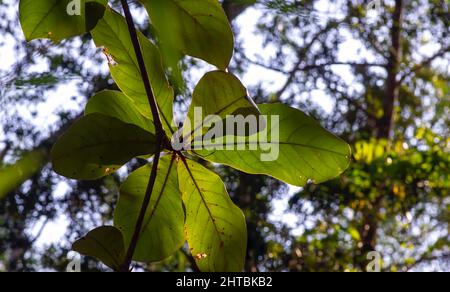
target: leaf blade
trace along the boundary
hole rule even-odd
[[[245,219],[242,212],[231,200],[221,179],[214,173],[193,161],[189,160],[185,163],[180,160],[178,164],[178,170],[180,186],[186,210],[186,220],[185,229],[187,240],[197,265],[202,272],[238,272],[243,270],[247,243],[247,232]]]
[[[121,263],[124,261],[126,252],[122,234],[118,229],[110,226],[103,226],[90,231],[86,236],[76,241],[72,246],[72,250],[73,250],[83,255],[95,258],[99,260],[107,266],[116,271],[120,270]]]
[[[225,13],[217,0],[168,0],[164,1],[154,0],[141,0],[147,10],[153,24],[158,32],[162,42],[169,49],[178,50],[187,55],[202,59],[214,65],[223,70],[227,68],[231,59],[233,52],[234,41],[231,27]]]
[[[235,137],[225,137],[232,139],[230,143],[226,141],[216,142],[211,140],[198,147],[204,149],[195,151],[196,154],[208,161],[227,165],[247,173],[268,175],[292,185],[303,186],[310,180],[320,183],[336,177],[348,168],[351,152],[350,146],[342,140],[322,128],[317,122],[300,111],[281,104],[258,105],[262,115],[268,117],[267,127],[264,131],[241,140]],[[278,140],[271,141],[271,133],[275,133],[277,130],[279,134]],[[270,161],[262,161],[262,155],[267,155],[272,150],[273,157],[265,158]],[[233,151],[216,148],[220,146],[231,146]],[[271,117],[280,117],[279,122],[270,121]],[[245,150],[237,150],[238,146],[245,147]],[[279,157],[275,157],[277,148]],[[205,146],[212,147],[206,151]],[[263,147],[269,149],[263,152]],[[250,150],[251,145],[254,149]]]
[[[96,23],[103,15],[107,0],[80,0],[80,15],[68,15],[68,5],[73,1],[67,0],[42,0],[38,1],[30,0],[21,0],[19,6],[20,20],[25,37],[27,41],[43,38],[49,38],[55,42],[59,42],[63,39],[83,34],[87,32],[94,27]],[[89,12],[85,9],[89,6]]]
[[[133,45],[130,38],[127,24],[125,18],[114,11],[107,9],[104,16],[99,22],[96,27],[92,32],[93,39],[97,47],[103,47],[105,53],[110,61],[109,67],[112,76],[118,86],[125,95],[132,99],[139,110],[145,116],[153,120],[146,91],[140,72],[139,66],[134,51]],[[165,129],[168,133],[172,132],[174,92],[167,79],[162,64],[162,60],[158,48],[154,45],[139,31],[138,36],[140,42],[143,55],[153,93],[158,103],[163,124]]]
[[[238,78],[232,74],[222,71],[213,71],[204,75],[195,88],[193,94],[191,105],[184,123],[183,132],[184,141],[191,141],[204,134],[207,130],[211,128],[209,124],[215,124],[214,116],[223,122],[228,115],[233,115],[242,114],[242,116],[259,116],[259,110],[257,106],[248,95],[247,90]],[[201,111],[201,118],[199,122],[197,117],[199,108]]]
[[[128,161],[135,157],[154,153],[155,149],[155,136],[148,132],[134,125],[126,124],[115,118],[96,113],[85,116],[77,122],[64,134],[59,139],[52,149],[51,156],[54,170],[59,174],[69,178],[87,180],[94,180],[110,174],[114,172]]]
[[[135,125],[151,133],[155,133],[154,125],[152,121],[141,114],[133,101],[122,93],[118,91],[106,90],[98,93],[89,99],[88,103],[85,110],[85,115],[97,113],[109,116],[120,120],[125,123]]]

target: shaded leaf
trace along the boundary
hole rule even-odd
[[[239,137],[229,136],[224,139],[204,141],[203,145],[194,145],[194,147],[203,149],[194,152],[210,162],[221,163],[251,174],[265,174],[296,186],[303,186],[310,180],[320,183],[336,177],[346,170],[349,165],[351,150],[348,144],[321,127],[319,123],[299,110],[280,104],[259,105],[262,115],[267,117],[267,127],[259,133],[248,137]]]
[[[69,178],[77,179],[92,180],[111,174],[134,157],[154,153],[155,149],[155,136],[148,132],[134,125],[127,124],[115,118],[96,113],[85,116],[78,121],[63,135],[62,135],[54,146],[51,154],[54,170],[58,173]]]
[[[105,227],[100,227],[91,231],[84,237],[78,240],[72,245],[72,249],[80,254],[98,259],[107,266],[118,272],[125,258],[126,253],[122,233],[117,228],[109,226],[103,226]]]

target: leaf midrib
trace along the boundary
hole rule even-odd
[[[36,32],[38,28],[39,28],[46,18],[48,18],[48,17],[58,5],[60,3],[57,1],[55,1],[53,5],[49,11],[44,15],[35,27],[30,35],[30,37],[34,37],[33,36]]]

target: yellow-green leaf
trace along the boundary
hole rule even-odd
[[[169,155],[161,158],[158,165],[158,170],[157,177],[150,204],[147,210],[143,226],[133,259],[143,262],[151,262],[160,261],[168,257],[179,250],[185,241],[184,236],[184,213],[181,196],[178,185],[177,162]],[[115,211],[114,220],[114,225],[122,231],[127,246],[131,240],[135,229],[137,219],[140,212],[145,195],[152,167],[151,163],[135,171],[129,176],[120,189],[120,197]]]
[[[185,233],[192,254],[200,270],[206,272],[240,272],[244,268],[247,240],[246,222],[242,212],[231,200],[223,183],[219,176],[194,161],[189,161],[185,164],[180,159],[178,166],[179,183],[186,211]]]
[[[153,121],[141,114],[137,107],[129,97],[118,91],[106,90],[98,93],[89,100],[85,110],[85,115],[96,113],[98,113],[118,119],[127,124],[133,124],[151,133],[155,133],[154,125]]]
[[[116,12],[107,9],[104,16],[99,22],[96,27],[92,32],[93,39],[98,47],[102,47],[109,61],[109,65],[111,74],[118,86],[124,94],[133,100],[136,106],[142,114],[153,120],[147,95],[141,75],[135,52],[133,47],[125,18]],[[168,133],[172,132],[171,128],[173,120],[173,107],[174,93],[167,80],[162,64],[162,60],[158,48],[154,45],[139,31],[138,35],[144,59],[153,93],[158,103],[162,120],[164,127]]]
[[[326,130],[316,121],[299,110],[280,104],[266,104],[258,106],[262,115],[267,121],[267,127],[259,133],[246,137],[227,136],[222,140],[211,139],[203,142],[201,146],[194,142],[195,153],[209,161],[217,163],[221,163],[251,174],[265,174],[296,186],[304,186],[309,180],[320,183],[336,177],[346,170],[350,163],[351,148],[347,143]]]

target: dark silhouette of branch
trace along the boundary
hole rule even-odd
[[[386,64],[376,63],[360,62],[362,63],[354,62],[339,62],[335,61],[337,62],[332,62],[320,64],[316,64],[306,65],[298,69],[298,71],[306,71],[323,68],[325,67],[336,66],[340,66],[363,67],[375,67],[386,68]],[[256,60],[251,59],[247,57],[244,57],[248,62],[252,64],[266,69],[288,75],[290,72],[264,63]]]
[[[398,100],[399,96],[399,83],[397,80],[400,69],[400,63],[402,59],[402,39],[401,35],[403,22],[404,6],[404,0],[395,0],[395,9],[393,15],[393,22],[391,30],[391,46],[389,50],[390,55],[388,60],[387,69],[388,75],[386,83],[386,93],[383,100],[383,116],[379,119],[377,127],[378,132],[377,135],[379,139],[389,139],[390,137],[394,119],[394,110],[395,104]]]
[[[343,20],[339,22],[334,22],[330,23],[324,28],[315,35],[313,37],[309,43],[305,46],[299,49],[297,56],[298,61],[297,62],[289,73],[289,75],[285,83],[281,89],[276,93],[276,96],[281,97],[293,82],[298,71],[300,71],[302,67],[301,66],[305,58],[304,58],[316,41],[322,36],[331,30],[337,27],[345,21]]]
[[[156,182],[157,172],[160,156],[165,135],[159,113],[157,102],[152,90],[140,45],[137,34],[134,22],[127,0],[121,0],[121,2],[124,12],[133,46],[139,66],[141,75],[146,91],[151,110],[156,131],[156,152],[153,160],[153,164],[148,185],[140,213],[137,220],[134,233],[133,235],[127,251],[126,257],[120,271],[123,272],[129,272],[132,260],[140,235],[143,225],[145,215],[150,204],[153,191]]]
[[[182,253],[186,258],[189,262],[194,272],[201,272],[196,263],[194,258],[187,252],[182,248],[181,251]]]

